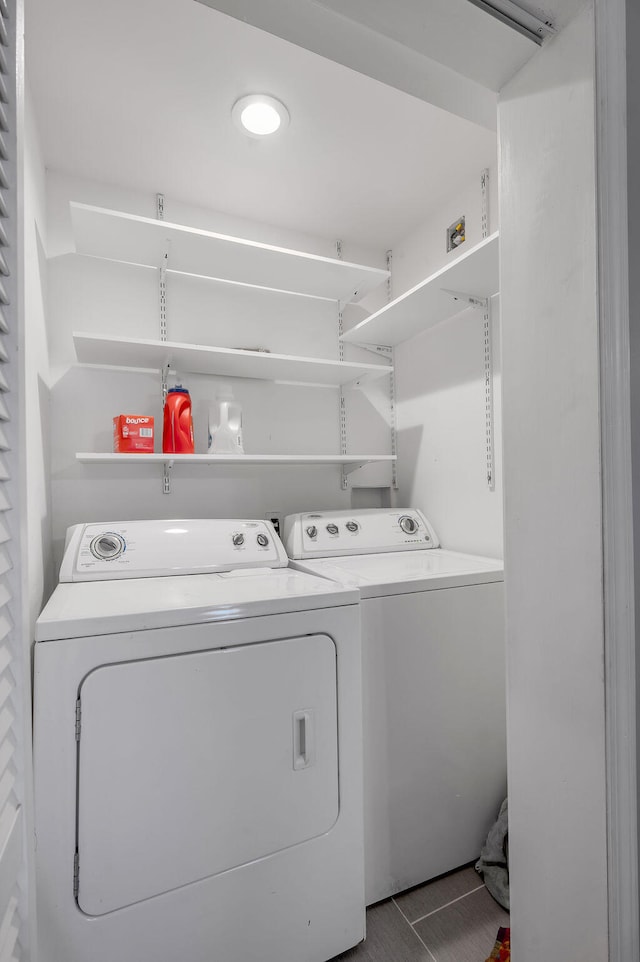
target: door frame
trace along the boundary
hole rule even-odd
[[[633,514],[628,226],[627,147],[626,0],[594,0],[595,15],[597,222],[602,484],[605,711],[609,919],[609,962],[619,962],[640,957],[638,894],[638,798],[636,772],[635,590],[633,552]]]

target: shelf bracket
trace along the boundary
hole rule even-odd
[[[362,390],[369,384],[374,382],[380,379],[377,374],[367,373],[341,385],[343,390]],[[383,376],[392,374],[392,369],[382,365],[379,365]],[[340,452],[344,454],[348,452]]]
[[[393,355],[393,350],[391,346],[370,343],[366,342],[349,342],[355,344],[353,345],[377,356],[381,356],[388,360],[391,364]]]
[[[356,289],[351,292],[349,296],[344,298],[337,301],[339,311],[343,311],[345,307],[352,304],[359,293],[358,289]]]
[[[469,306],[479,309],[485,309],[488,298],[455,291],[446,289],[442,289],[444,293],[448,295],[457,301],[461,301]]]
[[[363,461],[359,462],[355,462],[348,464],[343,464],[342,469],[343,476],[347,477],[352,473],[365,465],[371,463],[368,461]]]

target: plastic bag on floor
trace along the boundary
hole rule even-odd
[[[481,875],[488,890],[498,903],[508,911],[510,907],[509,888],[508,845],[508,801],[506,798],[501,806],[497,819],[489,832],[478,861],[475,866],[476,871]]]

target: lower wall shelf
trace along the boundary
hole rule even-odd
[[[76,460],[83,463],[143,463],[156,463],[172,466],[180,464],[243,465],[314,465],[333,464],[342,466],[347,473],[366,464],[381,462],[393,463],[398,459],[393,455],[358,455],[354,454],[342,455],[231,455],[142,453],[119,454],[115,453],[76,453]]]

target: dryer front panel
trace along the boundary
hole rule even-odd
[[[329,635],[315,635],[104,666],[87,675],[80,689],[81,722],[78,761],[78,905],[85,914],[101,915],[278,852],[330,831],[339,810],[337,738],[336,649]]]

